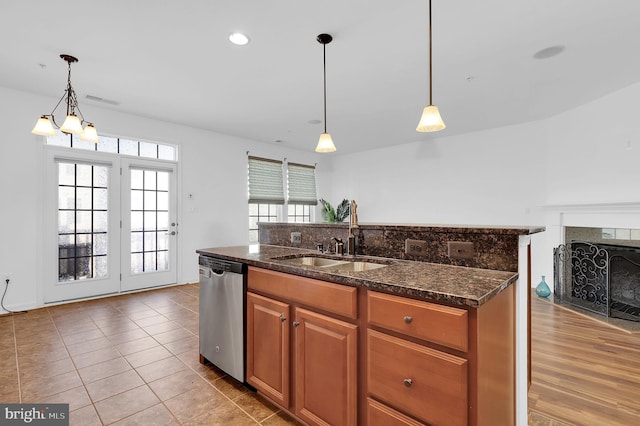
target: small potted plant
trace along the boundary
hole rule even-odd
[[[321,213],[324,221],[328,223],[340,223],[345,221],[350,214],[350,205],[349,200],[343,199],[341,203],[334,209],[330,203],[323,199],[319,199],[322,206]]]

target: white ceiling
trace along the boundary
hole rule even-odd
[[[322,47],[315,38],[321,32],[331,33],[335,40],[327,46],[327,124],[340,154],[458,134],[545,118],[640,81],[640,2],[635,0],[433,0],[433,98],[448,127],[435,135],[418,133],[414,130],[423,107],[428,103],[428,17],[426,0],[121,0],[99,1],[75,0],[5,1],[0,9],[0,39],[3,45],[0,60],[0,85],[58,98],[64,93],[67,65],[58,56],[63,52],[80,58],[72,68],[72,82],[82,106],[88,104],[266,142],[279,142],[294,149],[313,150],[323,125],[308,122],[322,119]],[[533,59],[533,53],[556,44],[566,46],[563,54],[544,60]],[[252,43],[242,48],[229,43],[227,37],[232,30],[248,33]],[[120,102],[115,106],[85,99],[86,94]],[[46,104],[33,115],[48,113],[53,106]]]

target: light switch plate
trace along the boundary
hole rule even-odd
[[[474,255],[474,245],[472,242],[448,241],[448,254],[449,258],[454,259],[472,259]]]
[[[292,243],[301,243],[301,232],[291,232],[290,236],[291,242]]]
[[[427,256],[427,242],[423,240],[405,239],[405,254],[409,255],[422,256]]]

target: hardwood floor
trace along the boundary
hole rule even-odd
[[[532,383],[529,393],[529,405],[535,425],[553,425],[626,426],[640,424],[640,333],[632,333],[615,328],[581,314],[536,297],[534,292],[532,299]],[[539,414],[552,418],[547,423]]]

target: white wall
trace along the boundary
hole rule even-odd
[[[179,146],[180,158],[179,181],[179,248],[178,283],[198,282],[196,249],[217,246],[247,244],[248,230],[246,188],[246,150],[254,155],[272,158],[287,158],[291,161],[312,164],[321,159],[312,151],[304,152],[273,144],[265,144],[211,132],[129,115],[80,103],[83,114],[95,122],[100,134],[175,144]],[[0,87],[0,114],[3,132],[0,140],[0,221],[3,225],[0,240],[0,278],[6,273],[12,273],[12,280],[4,305],[13,310],[34,308],[42,305],[42,284],[44,280],[40,247],[43,215],[42,192],[43,166],[42,137],[32,135],[30,131],[39,115],[53,107],[58,99],[43,97]],[[323,166],[318,164],[319,175],[323,175]],[[189,193],[193,194],[193,200],[186,199]],[[323,188],[319,178],[319,191]]]
[[[344,198],[357,199],[360,222],[547,226],[548,216],[545,206],[557,204],[640,202],[637,185],[640,180],[640,120],[636,119],[640,87],[639,83],[593,102],[542,121],[449,137],[435,136],[420,142],[348,155],[318,156],[311,151],[316,142],[312,140],[308,153],[273,144],[265,144],[178,125],[133,116],[82,104],[83,113],[95,122],[101,133],[137,139],[170,143],[180,145],[180,249],[179,282],[195,282],[197,277],[195,249],[203,247],[244,244],[247,238],[246,150],[255,155],[307,163],[317,163],[318,196],[335,203]],[[12,272],[12,283],[4,303],[11,309],[28,309],[41,305],[42,263],[40,252],[42,220],[42,139],[29,133],[38,115],[48,111],[58,100],[0,88],[0,114],[3,131],[0,140],[0,221],[3,225],[0,240],[0,275]],[[551,248],[557,239],[540,234],[533,237],[533,280],[535,285],[541,275],[552,276]],[[579,164],[585,164],[597,170],[588,174],[578,172]],[[189,193],[193,194],[193,200],[186,200]]]
[[[541,226],[548,226],[548,205],[639,201],[638,184],[640,180],[640,122],[637,118],[640,87],[639,83],[590,103],[545,120],[450,137],[428,136],[421,142],[336,157],[331,165],[340,177],[333,180],[332,191],[335,198],[352,198],[357,200],[359,220],[363,222]],[[548,239],[545,234],[537,234],[532,239],[533,260],[531,284],[536,285],[542,275],[553,276],[552,249],[556,239]],[[593,169],[588,174],[579,169],[583,164]]]

